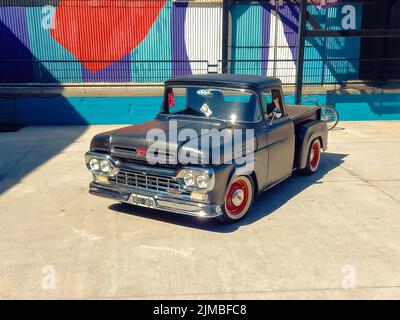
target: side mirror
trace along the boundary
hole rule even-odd
[[[281,109],[275,108],[273,112],[274,118],[278,119],[282,117],[282,111]]]
[[[275,119],[278,119],[282,117],[282,110],[277,108],[276,107],[273,111],[273,116],[269,124],[271,125]]]

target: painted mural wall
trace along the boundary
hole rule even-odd
[[[0,6],[0,83],[59,83],[94,82],[161,82],[172,76],[195,73],[218,72],[222,53],[222,3],[176,3],[171,0],[129,1],[97,0],[95,6],[84,0],[58,0],[57,5],[25,6]],[[285,83],[294,82],[299,9],[297,4],[279,5],[244,3],[236,3],[231,8],[230,14],[231,36],[230,58],[234,61],[230,65],[230,72],[280,76]],[[330,81],[336,82],[358,77],[359,38],[330,38],[326,39],[313,39],[307,42],[305,73],[305,82],[315,83]],[[309,10],[313,13],[320,24],[330,29],[339,29],[343,27],[343,18],[348,14],[342,5],[331,7],[310,6]],[[359,28],[361,21],[361,6],[354,4],[356,20],[354,28]],[[354,58],[354,61],[333,61],[333,59]]]

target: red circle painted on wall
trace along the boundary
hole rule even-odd
[[[144,1],[124,1],[116,6],[114,0],[97,0],[94,5],[90,5],[90,1],[81,1],[62,0],[56,10],[51,31],[52,37],[68,50],[90,71],[96,72],[110,65],[114,62],[119,60],[140,44],[143,40],[156,20],[161,10],[165,3],[165,0]]]

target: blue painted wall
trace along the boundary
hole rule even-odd
[[[14,99],[2,98],[0,96],[0,123],[16,123],[15,106],[15,101]]]
[[[66,98],[62,97],[50,98],[21,97],[16,99],[15,103],[16,113],[16,120],[18,124],[33,125],[75,125],[98,124],[133,124],[151,120],[159,112],[162,101],[162,97],[125,97],[103,98]],[[341,120],[347,121],[354,120],[400,120],[400,93],[395,93],[380,94],[312,95],[302,100],[305,105],[315,105],[314,98],[321,104],[330,104],[336,107],[340,115]],[[294,95],[286,95],[286,103],[290,104],[294,102]]]
[[[16,119],[18,124],[35,125],[61,125],[110,124],[121,124],[138,123],[150,120],[156,115],[160,108],[162,100],[162,97],[132,97],[98,98],[94,97],[88,98],[75,97],[67,98],[63,97],[51,98],[29,98],[22,97],[16,99]]]

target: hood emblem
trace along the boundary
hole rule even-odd
[[[146,156],[146,151],[147,151],[145,147],[139,147],[135,149],[137,150],[136,151],[137,155],[142,156]]]

